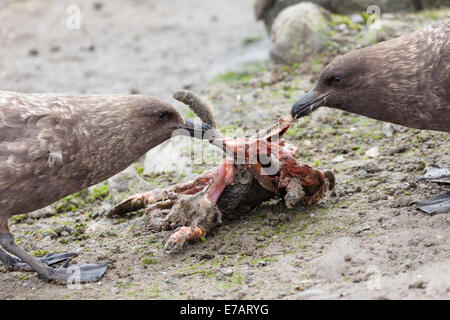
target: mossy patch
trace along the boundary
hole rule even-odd
[[[331,14],[332,22],[331,20],[332,25],[338,25],[343,24],[347,25],[348,28],[354,30],[358,30],[358,31],[362,29],[361,25],[353,23],[349,17],[344,15],[335,14]],[[366,18],[364,18],[365,20],[366,22]]]

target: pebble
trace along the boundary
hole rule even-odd
[[[49,236],[51,235],[47,236],[42,240],[43,242],[43,244],[50,244],[52,240],[51,236]]]
[[[337,163],[344,162],[345,160],[345,159],[344,155],[339,155],[337,156],[331,160],[333,163]]]
[[[33,48],[34,49],[30,49],[29,51],[29,55],[32,56],[38,56],[39,52],[38,50]]]
[[[49,236],[51,239],[55,239],[59,237],[58,233],[54,231],[52,231]]]
[[[28,213],[28,216],[33,219],[38,219],[52,216],[56,214],[56,211],[54,207],[52,206],[48,206],[44,208],[30,213]]]
[[[362,178],[366,178],[370,177],[370,175],[367,171],[363,170],[359,170],[357,173],[358,177]]]
[[[355,234],[356,235],[358,235],[365,231],[367,231],[371,229],[369,225],[365,225],[367,226],[364,226],[356,231]]]
[[[259,235],[256,237],[256,241],[261,242],[265,241],[265,237],[261,235]]]
[[[267,261],[260,260],[259,262],[258,260],[257,266],[259,267],[263,267],[269,265],[270,263],[271,262]]]
[[[107,226],[105,224],[98,222],[94,222],[96,223],[92,223],[86,230],[86,234],[92,234],[101,233],[107,230]]]
[[[379,148],[377,147],[373,147],[369,149],[365,154],[367,156],[371,158],[375,158],[379,156],[380,155]]]
[[[425,289],[426,287],[426,282],[422,280],[420,280],[416,282],[409,285],[409,289]]]
[[[284,289],[280,291],[278,295],[278,298],[281,298],[291,295],[290,291],[286,289]]]
[[[352,14],[350,17],[350,19],[353,23],[358,24],[363,24],[365,22],[364,19],[361,14]]]
[[[384,123],[382,127],[382,131],[386,137],[390,138],[393,137],[394,133],[394,129],[393,125],[389,123]]]
[[[60,235],[62,235],[64,231],[65,232],[69,234],[71,234],[73,231],[73,229],[67,226],[61,226],[57,228],[56,227],[55,232]]]
[[[120,289],[118,288],[113,288],[112,291],[113,294],[119,294],[120,293]]]
[[[221,274],[227,277],[232,276],[233,274],[233,269],[231,268],[224,268],[220,269]]]

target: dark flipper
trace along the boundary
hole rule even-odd
[[[442,213],[446,213],[450,212],[450,190],[446,190],[444,193],[431,199],[421,202],[415,202],[414,204],[421,210],[431,215]],[[432,182],[446,185],[450,185],[450,167],[441,167],[434,165],[432,165],[427,168],[427,171],[424,176],[420,177],[417,181],[428,181]]]
[[[33,271],[31,267],[17,258],[9,255],[0,249],[0,259],[7,268],[11,268],[15,270],[26,271]],[[74,257],[78,255],[74,253],[52,253],[36,259],[43,264],[49,266],[72,259]]]
[[[432,165],[427,168],[427,171],[424,176],[420,177],[417,181],[428,181],[438,183],[449,184],[450,186],[450,167],[444,167],[442,168],[438,166]]]
[[[67,261],[78,255],[74,253],[51,253],[53,254],[48,254],[40,258],[37,258],[38,261],[45,265],[49,266],[62,262]],[[12,264],[8,264],[7,266],[12,268],[16,270],[25,271],[33,271],[31,267],[27,264],[16,258],[9,256],[12,260],[11,259]]]
[[[97,264],[78,264],[68,265],[69,260],[77,255],[74,253],[52,253],[38,259],[37,260],[44,265],[49,266],[66,261],[66,264],[58,268],[52,270],[48,280],[53,280],[64,281],[71,283],[81,283],[94,281],[98,281],[103,276],[107,269],[107,263]],[[30,266],[19,259],[9,255],[0,249],[0,260],[4,263],[7,268],[20,271],[34,271]]]
[[[20,268],[22,263],[25,269],[30,268],[46,280],[51,281],[53,280],[63,284],[75,284],[92,281],[96,281],[100,279],[106,271],[107,267],[106,263],[96,265],[90,264],[82,264],[68,265],[69,261],[67,261],[61,268],[52,268],[48,265],[68,260],[75,255],[73,254],[56,254],[48,255],[38,260],[17,245],[14,241],[12,234],[8,233],[0,233],[0,245],[6,251],[0,250],[0,260],[5,263],[6,266]],[[17,257],[16,258],[6,253],[7,252]]]
[[[450,191],[446,191],[446,192],[440,195],[428,200],[421,202],[415,202],[414,204],[421,210],[431,215],[442,213],[446,213],[450,212]]]
[[[53,270],[54,279],[49,280],[56,280],[60,281],[64,279],[67,284],[81,283],[88,282],[94,282],[99,280],[105,273],[107,269],[107,263],[100,264],[75,264],[58,268]]]

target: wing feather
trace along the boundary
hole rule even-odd
[[[49,94],[41,95],[25,95],[9,92],[0,92],[0,192],[5,190],[15,182],[25,177],[39,175],[51,168],[59,167],[64,165],[63,148],[72,127],[71,110],[67,105],[64,97]]]

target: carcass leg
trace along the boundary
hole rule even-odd
[[[187,241],[194,241],[199,240],[205,236],[213,227],[222,223],[221,213],[216,204],[224,190],[227,186],[233,182],[234,169],[234,165],[225,161],[218,168],[214,179],[206,193],[202,193],[181,199],[172,209],[170,214],[168,215],[166,223],[174,224],[174,219],[178,223],[184,226],[174,233],[167,241],[164,247],[165,253],[172,253],[182,248]],[[190,228],[185,226],[191,224]]]

